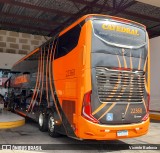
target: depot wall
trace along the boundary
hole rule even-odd
[[[150,39],[151,56],[151,98],[150,109],[155,110],[156,110],[160,111],[160,37],[158,37]]]
[[[13,63],[14,63],[21,58],[45,42],[50,38],[47,37],[23,33],[8,31],[4,30],[0,30],[0,68],[7,68],[7,69],[12,67]]]
[[[18,54],[6,53],[0,53],[0,68],[3,69],[10,69],[12,67],[15,62],[16,64],[16,60],[17,61],[26,55],[22,54]]]

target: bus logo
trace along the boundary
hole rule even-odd
[[[135,35],[139,36],[140,35],[138,30],[129,28],[130,27],[119,26],[121,25],[116,25],[108,24],[104,23],[103,25],[102,23],[102,29],[107,30],[114,31],[122,33],[126,33],[131,35]]]

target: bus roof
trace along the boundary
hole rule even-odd
[[[146,29],[146,26],[140,23],[130,20],[127,19],[114,16],[99,14],[89,14],[87,15],[86,15],[80,18],[73,23],[69,26],[60,32],[59,36],[63,35],[63,34],[78,24],[84,20],[88,18],[96,17],[99,18],[97,17],[102,17],[111,19],[119,21],[126,23],[126,22],[129,23],[134,24],[138,26],[142,27]]]

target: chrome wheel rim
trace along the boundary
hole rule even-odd
[[[40,113],[39,118],[39,124],[42,128],[43,124],[43,115],[44,114]]]
[[[52,133],[54,130],[55,125],[55,121],[53,117],[54,116],[50,116],[48,124],[49,128],[49,129]]]

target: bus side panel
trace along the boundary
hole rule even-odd
[[[77,119],[81,112],[82,99],[84,90],[84,83],[82,79],[84,76],[83,74],[85,65],[83,59],[84,55],[85,56],[83,52],[85,47],[86,28],[84,23],[81,29],[80,35],[79,37],[78,44],[74,49],[64,56],[54,60],[52,65],[53,65],[52,71],[54,79],[54,83],[56,92],[61,109],[60,111],[63,111],[64,115],[62,115],[62,119],[64,127],[65,126],[70,126],[75,133],[77,132],[77,123],[78,125]],[[70,132],[66,132],[68,136],[73,136]],[[66,120],[68,120],[69,125],[66,124]]]
[[[10,89],[13,89],[15,96],[16,94],[15,99],[16,99],[14,103],[16,103],[17,106],[16,111],[18,111],[26,115],[27,114],[28,116],[28,112],[33,111],[33,106],[32,108],[31,104],[33,101],[31,96],[30,93],[31,89],[33,91],[34,89],[34,93],[38,93],[38,92],[35,87],[38,75],[36,74],[40,73],[40,68],[37,67],[40,67],[40,56],[39,52],[34,52],[34,54],[26,59],[25,59],[16,65],[12,68],[12,71],[16,71],[20,73],[11,77],[11,84]],[[29,111],[26,111],[27,110]]]
[[[82,115],[83,99],[85,94],[90,91],[92,90],[91,81],[91,30],[92,32],[91,22],[89,19],[85,24],[85,30],[83,32],[85,38],[86,36],[83,52],[83,61],[82,74],[79,79],[80,81],[81,79],[80,89],[81,89],[80,93],[79,97],[80,95],[78,106],[78,116],[77,121],[78,119],[77,125],[77,129],[76,127],[77,132],[77,136],[81,138],[85,138],[83,137],[81,137],[83,132],[85,132],[81,129],[85,129],[87,128],[82,120],[81,121]],[[94,127],[95,126],[91,127],[94,128]]]

